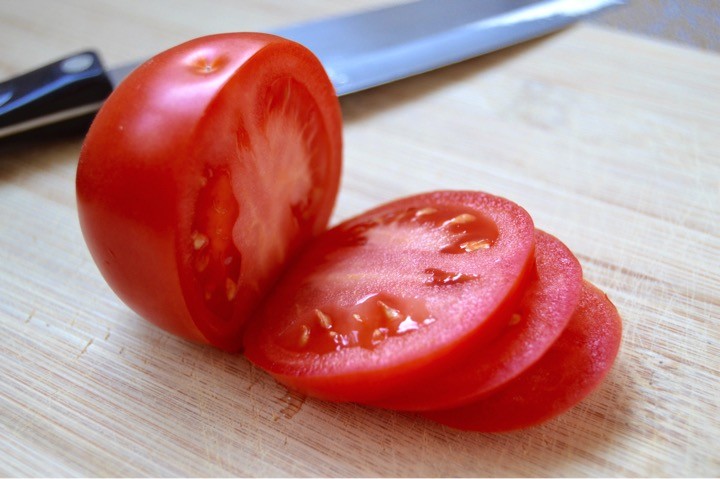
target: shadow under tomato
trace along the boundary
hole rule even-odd
[[[239,354],[230,354],[209,346],[194,344],[166,333],[129,311],[116,315],[113,326],[113,348],[119,352],[112,365],[96,363],[87,374],[105,378],[109,369],[126,384],[106,384],[112,393],[123,396],[122,404],[132,404],[132,414],[154,425],[150,437],[129,438],[139,443],[154,442],[165,447],[182,445],[202,466],[209,443],[216,458],[238,457],[238,451],[243,450],[242,460],[248,460],[248,440],[261,455],[253,459],[266,466],[280,462],[289,468],[276,471],[294,475],[317,475],[324,472],[339,476],[488,476],[533,474],[545,476],[578,475],[587,467],[600,464],[622,445],[617,438],[627,430],[632,408],[632,385],[621,384],[629,375],[625,361],[618,361],[600,388],[573,409],[540,426],[506,434],[487,434],[454,430],[411,414],[346,403],[334,403],[309,398],[290,392]],[[243,474],[242,461],[215,464],[226,474]],[[316,457],[309,462],[308,450],[315,451]],[[316,458],[327,458],[329,463],[315,463]],[[633,475],[634,471],[627,469],[622,475]]]
[[[602,384],[586,398],[567,411],[552,419],[534,427],[505,433],[483,433],[459,431],[424,420],[424,426],[440,439],[435,446],[442,449],[440,456],[448,458],[447,465],[440,473],[445,476],[459,474],[453,463],[453,456],[457,456],[454,463],[462,462],[466,457],[476,456],[479,469],[471,472],[475,475],[491,476],[508,475],[518,476],[525,475],[556,477],[567,475],[578,475],[582,472],[601,465],[604,457],[616,457],[622,448],[619,438],[627,433],[633,410],[633,393],[628,390],[627,380],[628,374],[622,361],[618,361]],[[625,476],[639,475],[642,471],[635,471],[622,464],[614,463],[613,472]]]
[[[618,436],[627,431],[632,409],[632,396],[620,382],[628,375],[622,363],[616,365],[602,385],[580,403],[563,414],[538,426],[507,433],[481,433],[455,430],[424,419],[414,414],[380,409],[349,403],[331,403],[308,398],[298,397],[286,391],[284,399],[287,409],[277,416],[283,429],[299,435],[298,440],[317,440],[316,447],[354,467],[342,472],[350,475],[440,477],[523,475],[560,476],[568,474],[576,475],[591,466],[602,464],[602,457],[616,457],[619,445]],[[326,439],[313,438],[313,431],[299,428],[292,422],[303,404],[306,416],[299,418],[300,425],[310,420]],[[614,464],[622,475],[636,475],[640,473],[620,464]],[[363,457],[374,459],[359,465],[357,450],[364,450]],[[284,415],[288,408],[292,409],[292,415]],[[268,379],[261,376],[258,381],[263,382]]]

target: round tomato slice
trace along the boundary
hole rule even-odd
[[[240,350],[245,319],[277,278],[285,263],[309,240],[325,229],[338,191],[341,163],[341,114],[336,94],[321,64],[305,47],[270,34],[221,34],[197,39],[163,52],[135,70],[112,94],[96,117],[84,143],[77,171],[77,200],[82,231],[94,259],[107,282],[120,298],[140,315],[175,334],[230,350]]]
[[[499,390],[487,397],[458,408],[423,413],[424,417],[458,429],[488,432],[508,431],[532,426],[557,416],[585,398],[600,383],[612,366],[620,346],[622,325],[620,315],[605,294],[586,281],[583,288],[579,306],[563,333],[543,357],[526,371]]]
[[[509,319],[533,264],[534,226],[527,212],[508,200],[477,192],[436,192],[394,201],[341,224],[317,238],[289,270],[261,312],[249,323],[244,350],[248,358],[288,387],[313,396],[330,400],[368,401],[383,398],[449,364],[469,350],[493,338]]]
[[[579,302],[583,283],[581,266],[569,249],[557,239],[537,229],[535,248],[535,274],[506,327],[498,337],[477,351],[473,351],[461,364],[432,378],[427,378],[422,386],[404,391],[399,397],[382,401],[374,405],[387,408],[407,410],[431,410],[458,406],[488,394],[520,374],[540,358],[560,335],[568,323]]]

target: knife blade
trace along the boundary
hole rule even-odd
[[[422,73],[507,47],[557,31],[581,18],[625,2],[620,0],[421,0],[321,19],[267,31],[296,41],[306,46],[319,58],[339,95],[349,94]],[[106,70],[96,52],[84,51],[67,57],[35,70],[0,83],[0,139],[31,132],[63,131],[86,128],[109,94],[140,62]]]

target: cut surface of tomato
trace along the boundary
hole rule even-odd
[[[405,390],[400,397],[385,400],[373,405],[388,408],[406,410],[431,410],[458,406],[490,393],[520,374],[541,357],[560,335],[568,323],[579,302],[583,282],[581,265],[565,245],[551,235],[538,230],[536,234],[535,251],[535,271],[533,277],[505,328],[493,341],[470,353],[463,363],[425,380],[422,386]]]
[[[274,283],[288,260],[327,225],[338,191],[341,162],[341,115],[335,91],[319,61],[305,47],[270,34],[220,34],[194,40],[161,53],[135,70],[111,95],[92,124],[82,149],[76,180],[79,215],[83,233],[92,255],[107,282],[120,298],[140,315],[175,334],[232,351],[241,349],[245,319]]]
[[[600,383],[612,366],[619,349],[622,325],[617,310],[604,293],[585,281],[579,306],[563,333],[542,358],[519,376],[489,396],[461,407],[422,413],[424,417],[458,429],[487,432],[502,432],[530,427],[557,416],[582,400]]]
[[[459,356],[494,337],[510,318],[533,264],[534,228],[528,213],[508,200],[477,192],[434,192],[394,201],[347,221],[318,237],[285,275],[260,313],[250,321],[245,344],[246,356],[290,388],[324,399],[356,401],[378,399],[399,391],[405,385],[453,362]]]

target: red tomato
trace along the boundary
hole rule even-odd
[[[293,42],[266,34],[224,34],[192,40],[158,55],[134,71],[109,98],[97,116],[84,142],[77,173],[77,197],[81,226],[91,254],[111,288],[137,313],[174,334],[229,350],[240,349],[245,318],[277,278],[285,263],[296,251],[326,227],[337,194],[341,163],[341,118],[338,100],[321,64],[307,49]]]
[[[405,385],[447,366],[467,352],[492,338],[509,321],[533,262],[534,226],[527,212],[508,200],[477,192],[439,192],[400,199],[358,216],[323,234],[311,244],[277,287],[262,312],[249,323],[244,351],[249,359],[292,389],[330,400],[376,400],[400,391]]]
[[[458,408],[422,413],[425,417],[458,429],[488,432],[508,431],[532,426],[556,416],[582,400],[601,382],[611,367],[619,349],[622,325],[617,311],[605,294],[585,281],[579,306],[563,333],[543,357],[526,371],[499,390],[487,397]]]
[[[408,410],[429,410],[452,407],[467,403],[486,395],[516,377],[540,358],[560,335],[568,323],[579,302],[583,283],[581,266],[575,257],[565,245],[550,235],[538,230],[536,234],[535,259],[535,274],[517,307],[514,317],[498,337],[489,344],[470,354],[462,364],[431,378],[425,379],[422,386],[406,390],[398,397],[382,401],[374,405],[388,408]]]

